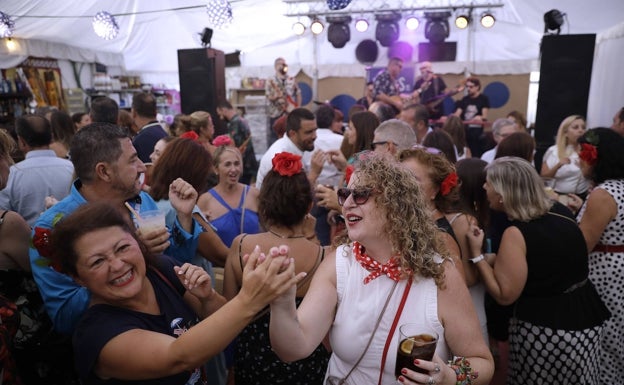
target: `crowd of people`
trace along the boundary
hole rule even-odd
[[[257,159],[248,123],[228,101],[218,102],[215,117],[205,110],[177,116],[165,126],[156,119],[156,99],[148,92],[137,94],[128,113],[107,96],[94,100],[88,113],[71,116],[61,111],[23,116],[15,121],[14,137],[0,129],[0,320],[1,384],[311,384],[538,384],[619,384],[624,366],[624,304],[622,300],[624,249],[621,238],[624,211],[624,108],[615,115],[612,128],[586,128],[584,117],[575,114],[562,120],[553,145],[545,153],[538,171],[535,166],[535,142],[518,111],[488,124],[489,99],[481,93],[481,80],[473,76],[451,91],[427,61],[419,66],[421,75],[405,94],[396,82],[404,61],[395,57],[367,86],[367,94],[346,115],[327,103],[310,110],[301,106],[301,93],[284,59],[278,58],[266,89],[270,112],[271,147]],[[412,323],[437,343],[429,356],[415,356],[419,343],[399,338],[401,326]],[[439,101],[465,89],[453,112],[446,115]],[[224,120],[227,134],[215,136],[213,118]],[[412,355],[407,364],[397,364],[403,355]]]

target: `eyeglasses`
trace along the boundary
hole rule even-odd
[[[371,148],[373,151],[375,150],[377,146],[384,145],[386,145],[390,143],[396,146],[397,146],[397,144],[391,141],[377,141],[379,142],[375,142],[371,143]]]
[[[474,85],[466,85],[466,88],[475,88],[478,86]]]
[[[343,206],[346,200],[350,196],[352,196],[353,202],[357,205],[361,205],[365,204],[368,200],[373,191],[372,189],[368,188],[361,188],[353,189],[345,188],[341,188],[337,190],[337,196],[339,205]]]

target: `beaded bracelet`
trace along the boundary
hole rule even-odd
[[[478,372],[474,370],[471,366],[470,362],[464,357],[454,357],[454,360],[449,360],[448,365],[455,371],[457,379],[455,385],[468,385],[472,384],[472,381],[478,378]]]

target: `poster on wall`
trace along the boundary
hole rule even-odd
[[[35,58],[31,57],[22,62],[19,73],[23,75],[26,79],[21,79],[27,81],[38,107],[47,107],[45,106],[55,107],[66,112],[67,107],[62,90],[61,73],[57,60],[46,58]]]

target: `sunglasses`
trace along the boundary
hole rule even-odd
[[[357,205],[362,205],[366,203],[374,190],[367,188],[352,189],[346,188],[341,188],[337,190],[337,196],[339,205],[343,206],[346,200],[350,196],[352,196],[353,202]]]

